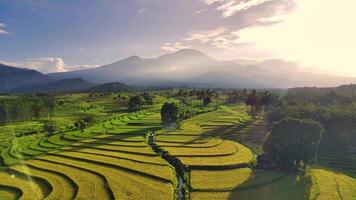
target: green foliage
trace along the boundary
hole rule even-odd
[[[143,98],[148,105],[153,105],[153,96],[147,92],[144,92],[142,96],[143,96]]]
[[[38,119],[42,117],[47,117],[53,110],[55,106],[55,100],[53,96],[49,95],[39,94],[34,95],[25,95],[14,98],[8,99],[0,99],[0,124],[9,122],[29,120],[34,119]]]
[[[139,96],[133,96],[135,97],[131,97],[128,102],[128,107],[130,111],[134,111],[139,109],[141,106],[143,102],[142,101],[141,97]]]
[[[44,131],[47,132],[48,136],[49,136],[53,135],[56,130],[56,128],[54,124],[52,123],[54,122],[46,121],[43,126]]]
[[[250,113],[254,120],[256,119],[258,112],[260,112],[261,108],[261,100],[259,96],[257,94],[256,90],[253,90],[247,97],[246,102],[245,100],[246,105],[250,106]]]
[[[169,103],[167,102],[162,106],[161,111],[161,119],[164,126],[165,127],[169,127],[172,123],[176,123],[178,119],[179,110],[175,103]]]
[[[297,119],[288,117],[275,124],[271,127],[271,132],[268,136],[266,141],[264,145],[264,149],[267,154],[278,167],[284,169],[297,169],[301,167],[303,168],[307,165],[314,163],[316,158],[319,145],[321,137],[323,132],[323,128],[321,124],[315,121],[307,119]]]
[[[209,96],[208,96],[204,98],[203,103],[204,106],[208,106],[212,101],[211,97]]]

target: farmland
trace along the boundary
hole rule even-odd
[[[8,123],[0,126],[1,171],[0,176],[0,199],[212,199],[356,199],[355,157],[352,152],[347,156],[330,152],[321,153],[318,165],[307,170],[305,174],[261,169],[256,168],[256,157],[264,152],[262,147],[267,130],[266,114],[262,111],[254,121],[245,103],[224,103],[226,96],[222,95],[209,106],[202,106],[200,99],[192,98],[189,105],[182,103],[182,99],[173,95],[168,91],[155,91],[153,104],[145,104],[138,110],[128,110],[125,102],[114,100],[117,94],[102,96],[91,96],[87,93],[71,94],[63,94],[56,97],[61,106],[55,108],[51,115],[44,118]],[[191,111],[192,115],[181,120],[178,127],[165,128],[162,124],[160,110],[164,102],[175,102],[184,112]],[[72,124],[86,116],[92,116],[95,120],[83,128],[76,128]],[[55,133],[49,134],[44,129],[45,120],[50,120],[56,127]],[[133,96],[139,93],[119,93],[123,96]]]

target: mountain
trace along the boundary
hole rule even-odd
[[[0,92],[12,92],[10,91],[15,90],[18,88],[26,87],[30,87],[34,86],[51,82],[53,79],[48,76],[41,73],[37,71],[23,68],[18,68],[9,66],[2,64],[0,64]]]
[[[57,79],[79,77],[96,82],[102,83],[109,82],[115,82],[117,81],[132,85],[162,85],[176,83],[190,82],[190,80],[207,72],[210,72],[223,65],[227,68],[238,68],[239,66],[232,62],[218,61],[198,51],[187,49],[185,50],[181,50],[175,53],[165,55],[155,58],[141,58],[137,56],[132,56],[123,60],[96,68],[75,71],[60,73],[48,74],[53,78]]]
[[[94,87],[89,89],[89,92],[119,92],[130,91],[134,89],[130,87],[125,84],[118,82],[110,82],[108,83],[107,83],[100,85]]]
[[[55,81],[50,82],[45,84],[38,85],[31,87],[26,87],[20,88],[15,92],[74,92],[85,91],[98,85],[87,81],[80,78],[74,78],[72,79],[63,79]]]
[[[190,49],[184,49],[173,53],[164,55],[154,58],[143,58],[136,56],[132,56],[114,63],[95,68],[67,72],[47,74],[54,79],[73,78],[78,77],[95,82],[101,83],[112,82],[120,82],[131,85],[144,86],[184,86],[207,87],[251,88],[284,88],[310,86],[326,87],[352,83],[356,83],[356,78],[341,77],[330,75],[319,74],[302,71],[297,63],[275,59],[260,61],[245,61],[241,63],[237,61],[225,61],[217,60],[199,51]]]

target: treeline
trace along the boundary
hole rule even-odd
[[[55,99],[53,96],[45,94],[37,94],[35,95],[27,95],[15,97],[0,99],[0,124],[3,124],[9,122],[22,121],[27,120],[38,119],[43,117],[47,117],[53,110],[55,106]]]

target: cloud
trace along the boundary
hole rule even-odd
[[[4,29],[6,28],[6,24],[2,23],[0,23],[0,35],[4,34],[8,34],[8,32]]]
[[[204,9],[214,10],[220,12],[221,14],[224,27],[220,27],[215,29],[199,31],[194,31],[188,34],[188,36],[179,41],[190,42],[199,41],[201,45],[209,45],[216,48],[223,49],[234,50],[242,45],[251,44],[251,42],[245,40],[240,37],[240,32],[246,29],[263,26],[271,26],[282,22],[283,16],[294,10],[295,6],[294,2],[291,0],[199,0],[209,7]]]
[[[247,10],[255,6],[257,6],[270,1],[276,1],[274,0],[257,0],[243,1],[237,2],[239,1],[230,0],[232,1],[227,1],[227,2],[221,5],[216,9],[223,12],[222,13],[223,17],[230,17],[237,13],[238,12],[243,10]]]
[[[274,21],[272,22],[266,18],[271,17],[278,15],[284,14],[290,12],[294,9],[295,5],[293,0],[203,0],[203,4],[214,7],[217,11],[221,12],[221,16],[225,18],[229,18],[236,15],[239,22],[242,18],[246,25],[272,25],[279,21]]]
[[[147,9],[145,8],[141,8],[136,11],[140,14],[144,14],[147,13]]]
[[[73,65],[69,66],[65,64],[62,58],[54,57],[43,57],[41,58],[35,58],[37,59],[32,58],[26,59],[28,60],[18,62],[0,61],[0,63],[15,67],[27,68],[42,72],[43,73],[63,72],[67,71],[84,69],[96,67],[99,65],[89,64],[77,65]]]
[[[226,1],[227,0],[205,0],[201,1],[208,5],[211,5],[215,3],[222,3]]]
[[[167,43],[162,47],[161,48],[168,51],[176,51],[183,48],[189,48],[192,46],[184,46],[183,43],[190,43],[193,45],[194,42],[198,42],[202,45],[206,45],[222,49],[226,49],[231,50],[236,49],[236,45],[240,45],[245,43],[239,41],[239,36],[234,31],[230,31],[223,27],[218,28],[209,30],[193,31],[187,34],[187,37],[182,38],[180,41],[176,42]]]
[[[183,49],[191,48],[191,46],[184,45],[182,42],[167,42],[160,48],[166,51],[170,51],[172,52],[177,51]]]
[[[223,28],[211,29],[213,30],[198,31],[190,33],[188,37],[187,37],[182,40],[190,41],[197,40],[201,42],[202,43],[206,43],[210,41],[214,38],[220,35],[221,35],[226,32],[226,29],[222,27]]]
[[[194,13],[197,15],[198,15],[208,11],[210,9],[205,8],[200,10],[199,10]]]

